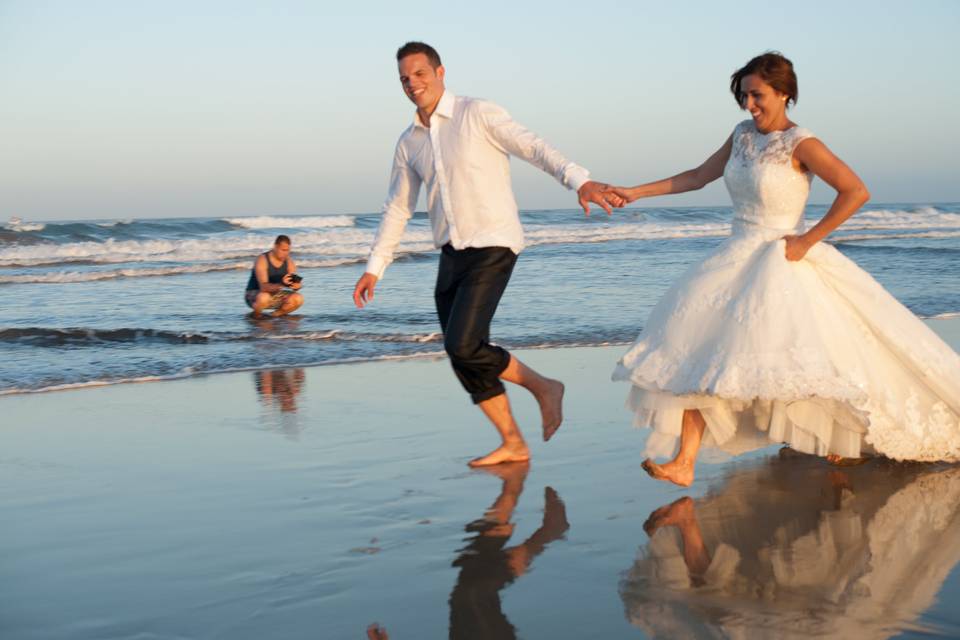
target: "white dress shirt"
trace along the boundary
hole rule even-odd
[[[427,206],[436,248],[449,243],[456,249],[501,246],[518,253],[524,248],[523,232],[511,186],[509,156],[514,155],[550,174],[569,189],[579,189],[590,177],[586,170],[570,161],[538,136],[515,122],[503,108],[485,100],[455,96],[448,91],[443,94],[430,120],[430,128],[423,126],[415,112],[413,124],[401,134],[396,148],[388,196],[383,208],[383,216],[365,270],[380,278],[389,264],[417,202],[421,184],[426,186]]]

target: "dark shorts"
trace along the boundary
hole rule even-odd
[[[284,289],[273,294],[269,303],[264,309],[279,309],[285,302],[288,297],[296,292]],[[248,307],[253,308],[256,299],[260,292],[259,290],[251,289],[245,291],[245,301]]]
[[[444,335],[444,346],[457,377],[474,402],[478,403],[504,393],[505,389],[499,377],[510,362],[510,354],[503,348],[490,343],[490,325],[518,257],[509,248],[501,247],[454,249],[448,244],[442,248],[435,294],[437,312]]]

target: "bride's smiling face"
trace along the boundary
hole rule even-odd
[[[750,113],[758,130],[765,132],[778,128],[786,122],[786,107],[787,95],[779,92],[766,82],[757,74],[751,74],[742,78],[740,85],[741,92],[743,96],[742,107]]]

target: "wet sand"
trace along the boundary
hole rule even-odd
[[[469,471],[466,461],[496,446],[494,431],[470,404],[442,359],[225,374],[193,379],[0,398],[0,638],[364,638],[367,625],[379,621],[394,640],[456,637],[617,638],[742,635],[746,637],[827,636],[854,628],[864,637],[960,634],[960,479],[957,467],[876,463],[840,470],[808,457],[779,457],[775,447],[722,464],[702,464],[689,490],[651,481],[638,466],[645,432],[629,428],[624,386],[608,380],[622,346],[519,352],[527,363],[567,382],[566,421],[551,443],[541,443],[535,403],[521,392],[512,393],[518,417],[532,445],[533,464],[494,471]],[[960,319],[930,322],[956,349],[960,344]]]

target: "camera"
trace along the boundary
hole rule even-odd
[[[295,284],[300,282],[303,280],[302,276],[301,276],[297,274],[290,274],[290,282],[291,284]]]

